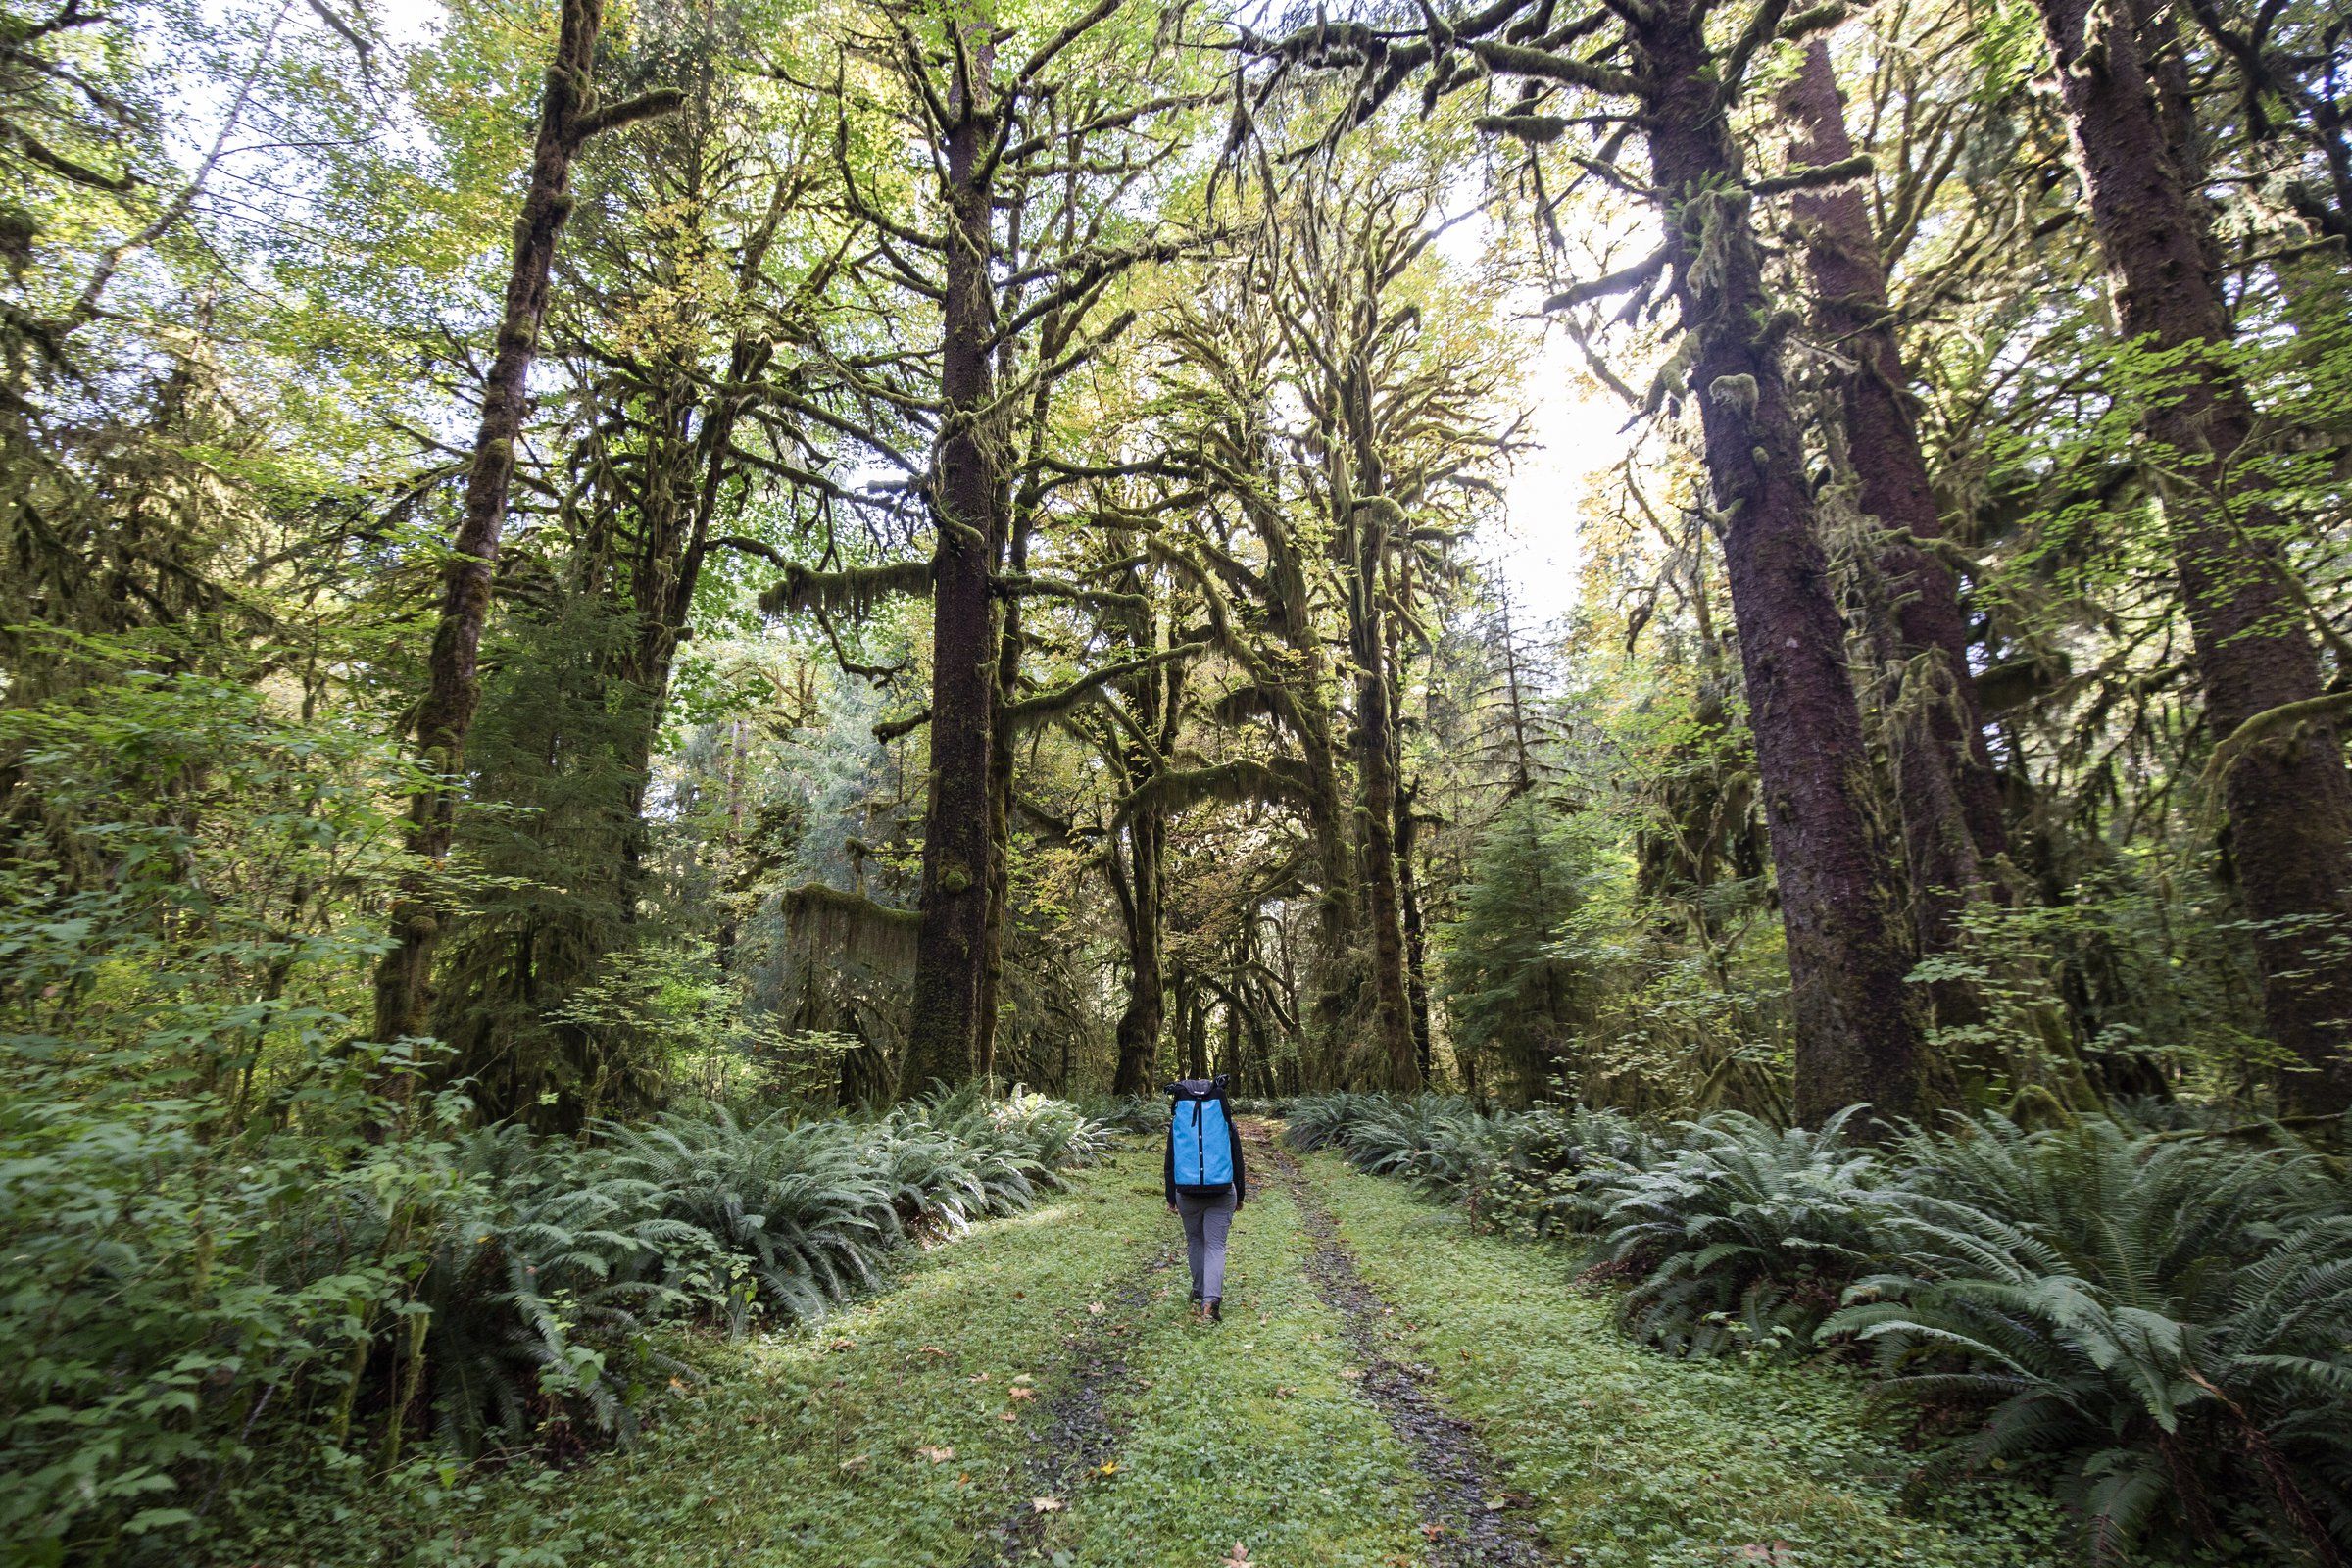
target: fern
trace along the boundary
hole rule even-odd
[[[1819,1130],[1780,1130],[1744,1114],[1726,1112],[1684,1126],[1684,1144],[1648,1165],[1627,1164],[1599,1185],[1595,1198],[1606,1232],[1593,1256],[1607,1264],[1646,1271],[1620,1300],[1620,1318],[1635,1335],[1678,1354],[1715,1354],[1737,1349],[1779,1351],[1808,1348],[1847,1283],[1871,1264],[1877,1243],[1871,1227],[1884,1202],[1884,1174],[1875,1156],[1850,1147],[1842,1137],[1850,1110]]]
[[[1925,1397],[1983,1401],[1984,1425],[1952,1456],[1961,1465],[2054,1453],[2095,1556],[2114,1561],[2161,1523],[2215,1537],[2218,1515],[2248,1509],[2247,1529],[2327,1560],[2352,1544],[2352,1216],[2322,1163],[2306,1152],[2139,1132],[2101,1118],[2035,1133],[1987,1115],[1945,1137],[1912,1133],[1893,1152],[1916,1172],[1906,1191],[1887,1195],[1880,1225],[1893,1266],[1857,1282],[1829,1328],[1872,1344],[1894,1388]]]

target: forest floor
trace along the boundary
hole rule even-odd
[[[1829,1369],[1671,1360],[1627,1341],[1564,1253],[1474,1234],[1463,1217],[1322,1155],[1295,1161],[1251,1126],[1253,1192],[1235,1225],[1224,1323],[1191,1320],[1177,1228],[1162,1206],[1156,1152],[1123,1151],[1034,1210],[914,1252],[890,1288],[812,1330],[689,1345],[697,1376],[680,1379],[637,1446],[564,1470],[525,1465],[453,1491],[439,1518],[384,1521],[345,1548],[373,1561],[823,1568],[1038,1562],[1098,1568],[1402,1568],[1406,1565],[1845,1565],[2057,1563],[2051,1509],[2016,1481],[1936,1491],[1924,1516],[1899,1497],[1917,1457],[1856,1381]]]

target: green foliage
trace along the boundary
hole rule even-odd
[[[1603,1263],[1644,1271],[1620,1300],[1620,1317],[1636,1335],[1675,1353],[1781,1353],[1810,1348],[1814,1329],[1836,1307],[1841,1287],[1874,1255],[1873,1220],[1880,1178],[1876,1160],[1843,1139],[1849,1110],[1820,1130],[1779,1129],[1731,1111],[1684,1126],[1679,1141],[1651,1164],[1624,1166],[1600,1183],[1595,1201],[1604,1235],[1595,1253]]]
[[[1442,983],[1457,1062],[1468,1058],[1511,1084],[1521,1099],[1533,1098],[1590,1018],[1593,1007],[1592,967],[1572,964],[1559,955],[1571,916],[1585,902],[1591,848],[1575,819],[1557,814],[1546,801],[1531,794],[1510,803],[1476,841],[1455,918],[1441,930]]]
[[[2308,1152],[2132,1130],[2098,1118],[2034,1133],[1986,1115],[1948,1135],[1911,1134],[1896,1153],[1915,1173],[1880,1223],[1892,1265],[1857,1283],[1830,1329],[1873,1342],[1895,1388],[1926,1398],[1989,1405],[1983,1427],[1951,1454],[1951,1464],[1973,1466],[2053,1454],[2095,1555],[2114,1558],[2155,1531],[2182,1528],[2210,1543],[2226,1531],[2252,1530],[2284,1554],[2337,1552],[2352,1543],[2352,1204],[2339,1182]]]
[[[2056,1508],[2010,1477],[1966,1478],[1922,1498],[1906,1496],[1903,1480],[1917,1462],[1898,1427],[1842,1369],[1768,1360],[1670,1360],[1632,1343],[1615,1327],[1611,1302],[1581,1280],[1575,1253],[1472,1234],[1465,1214],[1434,1211],[1399,1186],[1358,1178],[1324,1156],[1309,1156],[1307,1170],[1367,1281],[1396,1306],[1390,1354],[1419,1370],[1432,1396],[1477,1429],[1482,1445],[1550,1543],[1573,1544],[1569,1559],[1600,1568],[1716,1568],[1735,1563],[2044,1568],[2065,1561]]]
[[[1522,1234],[1590,1233],[1598,1277],[1634,1270],[1614,1313],[1634,1334],[1677,1355],[1785,1357],[1868,1344],[1886,1388],[1982,1425],[1936,1449],[1927,1475],[1947,1478],[2011,1468],[2052,1475],[2097,1557],[2120,1559],[2168,1526],[2212,1543],[2232,1532],[2256,1535],[2281,1557],[2342,1548],[2352,1530],[2345,1479],[2351,1473],[2352,1202],[2337,1166],[2306,1149],[2250,1143],[2239,1128],[2147,1130],[2098,1115],[2034,1132],[1988,1112],[1944,1132],[1910,1131],[1875,1152],[1846,1142],[1843,1116],[1821,1131],[1784,1130],[1727,1112],[1658,1135],[1610,1117],[1551,1107],[1483,1118],[1461,1104],[1331,1095],[1298,1102],[1296,1139],[1494,1215],[1474,1172],[1500,1167],[1541,1196],[1517,1210],[1554,1224],[1496,1227]]]

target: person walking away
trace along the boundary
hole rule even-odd
[[[1246,1174],[1241,1145],[1227,1100],[1227,1075],[1204,1080],[1187,1079],[1170,1084],[1171,1121],[1165,1165],[1165,1195],[1170,1211],[1181,1216],[1185,1229],[1191,1276],[1191,1305],[1210,1321],[1220,1321],[1228,1236],[1233,1217],[1247,1200]]]

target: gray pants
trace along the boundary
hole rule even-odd
[[[1185,1229],[1193,1294],[1196,1298],[1221,1299],[1223,1293],[1228,1232],[1237,1206],[1235,1191],[1230,1187],[1214,1197],[1196,1197],[1179,1192],[1176,1199]]]

